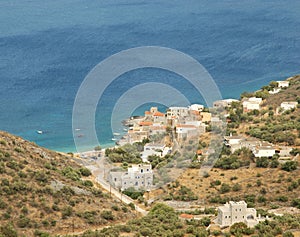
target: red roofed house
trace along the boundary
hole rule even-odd
[[[158,111],[152,114],[152,116],[155,124],[156,123],[165,123],[165,114]]]
[[[181,214],[180,214],[179,218],[182,219],[190,219],[188,220],[194,219],[194,216],[190,214],[183,213]]]
[[[199,130],[195,125],[183,124],[177,124],[176,127],[176,132],[178,139],[182,139],[187,138],[199,136]]]
[[[141,126],[149,126],[153,125],[153,122],[149,121],[140,121],[139,124]]]

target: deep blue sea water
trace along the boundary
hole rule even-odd
[[[205,67],[215,80],[224,98],[232,97],[238,98],[241,92],[255,90],[272,81],[286,78],[300,72],[300,2],[292,0],[280,1],[241,0],[237,1],[210,1],[196,0],[148,1],[114,0],[110,1],[88,0],[54,0],[50,1],[28,0],[0,0],[0,129],[22,136],[42,146],[62,151],[74,151],[74,143],[72,133],[72,108],[76,93],[81,83],[90,70],[101,61],[113,54],[132,47],[152,45],[172,48],[183,52],[195,58]],[[136,70],[122,75],[109,86],[99,102],[96,117],[96,125],[101,146],[111,144],[112,133],[110,127],[110,119],[113,106],[121,95],[133,86],[148,81],[169,83],[187,96],[191,102],[203,102],[201,97],[179,76],[166,71],[148,68]],[[141,113],[146,106],[141,106],[135,113]],[[35,130],[43,130],[44,134],[38,135]]]

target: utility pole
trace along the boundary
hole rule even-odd
[[[110,192],[110,198],[111,196],[111,184],[109,182]]]

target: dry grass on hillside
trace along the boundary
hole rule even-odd
[[[263,168],[242,168],[235,170],[227,170],[217,169],[213,168],[209,173],[209,177],[204,177],[199,174],[199,170],[195,169],[188,169],[178,180],[181,185],[184,185],[191,189],[201,200],[204,200],[207,205],[213,205],[208,201],[213,197],[219,196],[223,198],[227,197],[231,200],[243,200],[246,195],[255,195],[256,197],[256,206],[263,206],[270,207],[271,204],[277,204],[281,206],[290,206],[291,200],[299,197],[300,184],[299,186],[291,191],[288,191],[288,187],[292,185],[293,181],[299,183],[300,174],[300,170],[289,172],[283,171],[279,169]],[[223,194],[220,192],[221,186],[224,183],[229,185],[231,187],[231,191]],[[287,196],[288,201],[284,202],[280,202],[275,199],[281,196]],[[237,191],[232,191],[232,187],[236,184],[240,185],[241,189]],[[266,201],[260,203],[257,199],[260,196],[266,197]],[[218,180],[221,182],[221,185],[216,185],[213,186],[210,184]],[[262,185],[258,185],[260,181]]]
[[[84,173],[85,170],[80,166],[71,160],[71,157],[41,148],[34,144],[6,133],[0,131],[0,225],[5,226],[10,222],[18,233],[27,236],[33,236],[36,230],[56,234],[65,234],[90,229],[100,228],[100,227],[123,222],[135,217],[135,214],[131,212],[129,207],[122,205],[119,201],[112,198],[92,181],[91,177]]]

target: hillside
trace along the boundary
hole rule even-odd
[[[198,169],[190,169],[186,172],[178,179],[179,183],[191,189],[195,195],[207,205],[218,205],[229,200],[246,200],[249,205],[266,209],[281,207],[290,207],[295,205],[299,197],[300,183],[300,168],[288,172],[282,169],[283,164],[277,161],[278,156],[271,159],[255,159],[251,151],[246,149],[232,153],[227,149],[224,148],[220,158],[207,177],[200,177]],[[278,107],[285,101],[299,101],[300,97],[300,76],[298,75],[287,79],[289,82],[289,87],[281,89],[280,93],[274,94],[270,94],[265,90],[269,86],[264,86],[261,91],[254,93],[243,93],[252,96],[263,95],[263,103],[259,111],[243,112],[242,103],[236,103],[228,109],[230,121],[227,128],[227,134],[233,133],[248,137],[252,136],[262,141],[267,141],[277,145],[289,146],[295,149],[300,146],[300,112],[299,107],[288,111],[281,111]],[[294,161],[299,163],[299,157]],[[263,160],[266,164],[262,164]],[[191,179],[195,181],[191,183]],[[226,163],[231,166],[226,166]]]
[[[19,137],[14,136],[4,132],[0,132],[0,232],[0,236],[40,236],[44,233],[59,234],[66,234],[113,225],[135,217],[135,215],[128,206],[125,206],[118,201],[112,198],[93,182],[89,170],[77,164],[68,156],[51,151],[37,146],[36,144],[28,142]]]
[[[300,96],[300,76],[298,75],[288,79],[290,85],[286,88],[282,88],[280,92],[276,94],[269,94],[264,88],[269,86],[262,87],[262,90],[255,93],[247,93],[247,96],[260,96],[264,99],[260,110],[250,111],[244,114],[241,103],[236,104],[233,108],[229,109],[230,117],[229,115],[230,123],[228,123],[228,131],[232,133],[244,134],[250,136],[276,144],[295,146],[300,146],[300,112],[299,108]],[[298,108],[290,110],[284,111],[280,108],[281,102],[294,102],[298,102]]]

